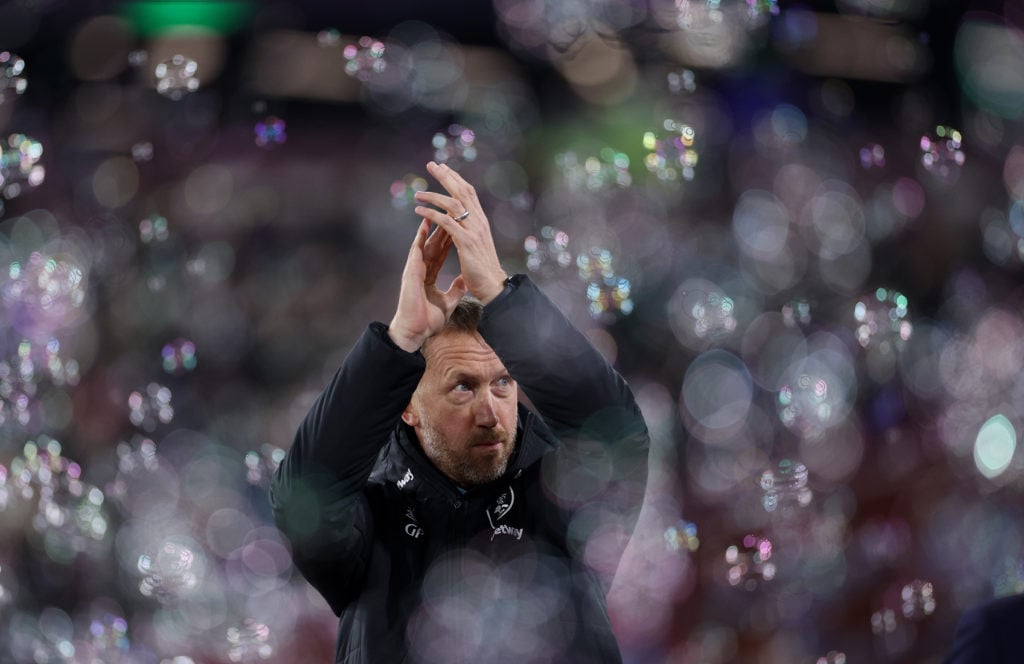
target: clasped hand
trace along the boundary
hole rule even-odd
[[[396,345],[409,352],[419,349],[427,338],[441,330],[461,298],[468,292],[486,305],[503,291],[506,275],[498,259],[489,224],[473,186],[447,165],[428,162],[427,170],[449,194],[425,191],[416,193],[416,200],[421,204],[414,209],[422,219],[411,247],[402,275],[398,307],[387,332]],[[438,288],[436,282],[438,274],[453,245],[458,253],[460,272],[444,292]],[[465,212],[470,213],[456,221]]]

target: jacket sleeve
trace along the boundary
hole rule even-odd
[[[380,451],[386,443],[423,372],[425,363],[421,354],[404,352],[389,341],[385,325],[374,323],[362,334],[329,384],[319,396],[297,430],[292,446],[276,471],[270,487],[270,499],[276,523],[292,544],[294,565],[325,598],[337,614],[362,586],[373,535],[372,513],[363,490]]]
[[[524,274],[511,277],[504,292],[485,307],[479,329],[560,443],[558,451],[544,460],[541,473],[548,495],[573,514],[569,530],[570,541],[581,548],[595,536],[622,541],[610,532],[628,536],[632,532],[642,501],[646,482],[649,433],[629,385],[549,299]],[[613,573],[618,557],[612,554],[603,566],[605,581]]]

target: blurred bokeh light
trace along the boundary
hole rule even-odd
[[[1024,414],[1024,16],[1015,2],[894,0],[510,0],[439,3],[321,3],[314,0],[84,3],[67,0],[0,1],[0,662],[165,664],[332,661],[337,619],[292,567],[288,542],[273,526],[265,491],[303,415],[369,320],[389,320],[414,225],[414,192],[435,188],[423,166],[431,158],[462,171],[481,195],[505,269],[530,274],[631,383],[653,434],[649,484],[644,497],[633,537],[626,546],[622,515],[587,506],[571,523],[572,546],[596,573],[611,578],[609,609],[627,663],[939,663],[948,651],[957,617],[971,603],[1024,591],[1024,455],[1018,445]],[[455,552],[432,568],[407,638],[429,661],[488,657],[502,643],[453,643],[450,628],[501,623],[527,661],[544,661],[572,637],[558,627],[568,569],[538,554],[505,565]],[[616,472],[604,450],[586,448],[570,474],[546,480],[555,499],[576,506]],[[489,589],[471,606],[446,581],[454,564],[463,582]],[[456,276],[452,257],[440,279]]]

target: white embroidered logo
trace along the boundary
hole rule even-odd
[[[421,537],[424,533],[423,529],[418,525],[415,513],[411,508],[407,508],[405,515],[409,522],[410,523],[405,524],[404,529],[405,534],[415,539]]]
[[[511,510],[514,504],[515,498],[514,491],[510,485],[507,491],[501,494],[496,501],[494,505],[487,510],[487,514],[489,522],[492,528],[496,528],[496,523],[502,520]]]
[[[523,528],[516,528],[505,524],[502,524],[494,528],[491,538],[492,542],[497,535],[508,535],[513,536],[516,540],[520,540],[523,534]]]
[[[399,480],[396,483],[399,489],[404,488],[410,481],[414,479],[414,476],[410,469],[407,469],[403,477]]]

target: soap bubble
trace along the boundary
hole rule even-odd
[[[269,486],[270,480],[285,456],[285,450],[269,444],[262,444],[259,451],[251,450],[246,453],[244,460],[246,468],[246,479],[251,484],[265,488]]]
[[[886,164],[885,153],[884,147],[876,143],[868,143],[860,149],[859,154],[861,166],[866,170],[870,170],[874,168],[884,168]]]
[[[857,322],[855,333],[858,342],[863,348],[876,347],[884,351],[902,349],[912,335],[913,327],[908,318],[909,299],[899,291],[880,287],[872,294],[860,297],[854,307],[854,318]]]
[[[698,153],[693,147],[696,131],[689,125],[667,118],[663,123],[664,132],[646,131],[643,136],[643,146],[648,153],[645,158],[645,167],[662,181],[693,180],[695,173],[695,167],[698,161]]]
[[[809,505],[812,499],[812,492],[808,486],[808,472],[806,466],[800,462],[784,458],[776,467],[764,470],[760,478],[760,486],[764,492],[762,503],[766,512],[776,512],[784,514]]]
[[[161,350],[163,370],[171,375],[181,375],[195,369],[197,363],[196,356],[196,348],[194,342],[183,338],[178,338],[165,344]]]
[[[341,39],[341,34],[339,30],[333,28],[321,30],[317,35],[317,41],[318,45],[325,48],[339,46]]]
[[[363,81],[367,81],[386,70],[387,63],[384,57],[386,48],[384,43],[369,36],[363,36],[355,43],[349,44],[344,47],[343,54],[346,61],[345,71],[348,75]]]
[[[436,132],[432,139],[432,145],[435,149],[434,160],[438,163],[446,163],[457,169],[466,162],[474,162],[477,156],[476,137],[475,133],[470,129],[458,124],[451,124],[445,132]]]
[[[664,530],[664,538],[667,550],[673,553],[688,552],[696,552],[700,546],[697,525],[681,519]]]
[[[691,93],[696,92],[696,78],[694,72],[688,69],[670,72],[667,75],[667,81],[669,92],[674,94]]]
[[[168,222],[165,216],[157,214],[152,214],[139,222],[139,231],[140,239],[143,243],[148,244],[165,241],[169,237]]]
[[[0,51],[0,106],[14,96],[23,94],[27,88],[27,79],[23,76],[25,65],[25,61],[14,53],[7,51]]]
[[[199,586],[205,570],[205,556],[196,544],[183,538],[164,540],[154,552],[141,554],[136,562],[137,572],[143,576],[137,588],[143,596],[153,598],[163,604],[171,604],[195,591]]]
[[[392,205],[397,209],[405,209],[418,204],[414,196],[418,192],[426,191],[428,187],[427,181],[421,176],[413,174],[408,174],[400,180],[395,180],[390,187],[390,191],[392,199]]]
[[[589,156],[581,159],[574,151],[560,153],[555,156],[556,167],[563,177],[567,188],[571,191],[601,192],[621,188],[628,188],[633,184],[629,171],[629,156],[610,147],[601,148],[598,156]]]
[[[227,629],[228,657],[233,662],[250,662],[269,659],[273,654],[273,647],[270,641],[270,631],[268,626],[248,617],[240,627],[231,627]]]
[[[180,54],[176,54],[171,58],[160,63],[156,66],[154,72],[157,80],[156,89],[160,94],[174,100],[179,100],[187,94],[194,92],[199,89],[199,81],[197,77],[198,63]]]
[[[569,267],[573,264],[573,257],[568,248],[570,237],[565,231],[551,226],[543,226],[539,234],[527,236],[523,243],[527,255],[526,262],[527,269],[532,272],[541,272],[548,275]]]
[[[727,567],[726,579],[729,585],[751,591],[755,590],[764,583],[772,580],[776,573],[776,565],[771,561],[772,553],[772,542],[766,537],[749,534],[744,537],[741,545],[730,545],[726,550],[724,557]]]
[[[9,200],[16,198],[26,189],[37,187],[45,180],[45,169],[40,162],[44,149],[40,142],[24,134],[16,133],[8,136],[5,143],[0,145],[0,195]]]
[[[965,162],[965,154],[962,149],[962,135],[960,131],[948,126],[938,125],[933,135],[923,135],[920,140],[921,162],[922,166],[938,180],[946,184],[953,184],[959,177]]]
[[[287,138],[285,121],[275,116],[268,116],[254,125],[254,139],[257,146],[266,148],[270,148],[285,143]]]
[[[154,431],[158,423],[167,424],[173,419],[174,411],[171,402],[171,393],[170,389],[154,382],[148,384],[145,390],[137,390],[130,393],[128,401],[130,412],[129,417],[132,424],[147,432]]]

